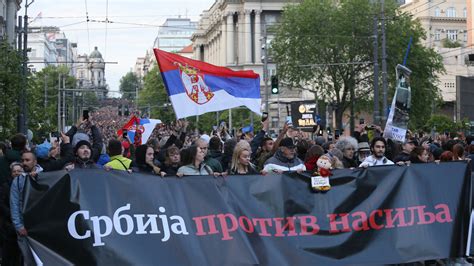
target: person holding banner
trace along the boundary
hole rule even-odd
[[[179,167],[181,167],[181,159],[180,152],[179,148],[175,146],[172,146],[166,149],[165,160],[161,169],[161,173],[160,173],[162,177],[167,176],[176,176],[176,175],[178,171]]]
[[[247,148],[242,145],[236,145],[236,146],[233,153],[231,165],[230,172],[229,174],[234,175],[252,175],[259,174],[255,166],[250,161],[251,157],[251,153],[250,149]]]
[[[110,157],[110,162],[106,163],[104,167],[107,171],[111,169],[128,171],[135,165],[133,164],[132,166],[132,160],[131,160],[127,158],[122,155],[123,151],[123,147],[121,142],[118,140],[113,140],[110,140],[107,147],[108,153]]]
[[[27,238],[28,232],[24,224],[23,216],[24,198],[23,198],[26,181],[27,178],[37,178],[39,172],[43,172],[41,166],[37,164],[37,159],[35,154],[30,151],[24,151],[21,156],[21,161],[24,172],[13,179],[10,190],[10,204],[11,218],[17,234],[18,245],[23,255],[25,265],[36,265],[32,258],[31,251],[29,247]]]
[[[304,163],[296,156],[296,147],[292,138],[287,138],[282,139],[279,143],[279,147],[275,154],[265,162],[264,169],[262,170],[262,174],[273,172],[278,173],[293,171],[300,173],[306,170]]]
[[[132,168],[134,172],[141,172],[159,175],[161,175],[161,169],[153,163],[154,159],[154,152],[153,148],[144,144],[145,145],[140,145],[136,148],[135,155],[135,163],[136,167]]]
[[[185,160],[190,160],[187,162],[183,161],[184,165],[179,168],[177,174],[179,176],[185,176],[208,175],[213,175],[214,173],[210,167],[204,163],[205,154],[202,149],[195,145],[191,145],[187,150],[189,157]]]
[[[382,137],[375,137],[371,142],[370,148],[372,153],[373,154],[369,156],[358,166],[361,167],[377,166],[382,165],[393,165],[394,163],[390,160],[385,157],[385,152],[387,144],[386,140]]]

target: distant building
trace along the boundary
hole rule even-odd
[[[0,39],[7,38],[8,42],[14,46],[15,46],[16,36],[15,30],[17,22],[17,13],[20,8],[20,4],[22,3],[22,0],[0,0]]]
[[[468,14],[473,12],[468,10],[468,1],[472,4],[472,0],[414,0],[400,7],[403,11],[411,13],[415,18],[419,20],[427,35],[424,45],[433,49],[439,53],[443,58],[443,62],[447,72],[439,75],[439,85],[445,105],[444,113],[456,119],[456,93],[457,81],[456,76],[463,76],[468,77],[474,75],[474,62],[469,61],[470,57],[474,52],[473,46],[469,42],[468,37],[474,27],[468,25]]]
[[[168,18],[163,25],[159,27],[158,34],[154,42],[153,48],[158,48],[162,50],[170,52],[174,52],[179,51],[185,47],[191,44],[191,36],[195,31],[197,27],[197,22],[194,22],[187,18]]]
[[[64,33],[57,27],[52,26],[46,27],[38,27],[34,26],[28,28],[28,47],[31,49],[28,53],[28,57],[29,61],[28,66],[32,72],[40,71],[45,67],[49,65],[62,65],[67,66],[70,71],[70,75],[75,76],[76,65],[75,64],[77,49],[77,44],[69,41]]]
[[[193,49],[192,44],[191,44],[178,51],[177,54],[184,57],[191,58],[193,57]]]
[[[108,87],[106,83],[105,74],[105,63],[103,58],[97,47],[94,47],[94,51],[89,55],[85,54],[83,55],[79,55],[77,59],[77,74],[76,72],[77,86],[80,88],[88,89],[92,89],[96,90],[97,95],[101,98],[106,97]]]
[[[474,0],[466,0],[467,4],[467,17],[468,41],[467,45],[470,47],[474,47],[474,4]]]
[[[286,121],[286,103],[291,101],[306,100],[314,100],[314,94],[304,90],[291,90],[280,83],[278,95],[270,94],[269,88],[266,92],[263,78],[262,49],[264,29],[279,22],[283,8],[290,3],[300,3],[296,0],[291,1],[285,0],[251,1],[216,0],[210,8],[202,12],[197,31],[192,35],[194,59],[204,61],[212,64],[229,67],[235,70],[252,70],[260,75],[262,103],[265,103],[265,94],[268,94],[269,103],[268,103],[271,120],[271,130],[278,131]],[[271,76],[276,74],[276,65],[269,57],[268,72],[269,81]],[[272,32],[267,32],[267,41],[270,42],[274,36]],[[267,85],[270,86],[270,80]]]
[[[191,37],[197,27],[197,22],[194,22],[187,18],[167,18],[163,25],[159,27],[158,34],[154,41],[153,48],[148,49],[143,57],[138,57],[133,68],[134,73],[140,80],[142,82],[145,75],[152,69],[154,64],[156,64],[156,59],[153,50],[155,48],[170,52],[176,52],[176,53],[186,57],[192,57]]]

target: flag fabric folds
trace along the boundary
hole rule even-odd
[[[235,71],[228,68],[213,65],[199,61],[190,59],[171,53],[157,49],[153,49],[155,54],[167,92],[173,106],[176,115],[178,119],[190,116],[198,115],[209,112],[218,111],[240,106],[245,106],[257,114],[261,114],[260,108],[261,104],[260,87],[260,79],[259,75],[252,71]]]
[[[135,136],[138,128],[139,132],[140,130],[141,135],[141,139],[139,139],[139,143],[135,144],[141,145],[146,143],[150,137],[152,132],[157,124],[163,123],[158,119],[152,119],[140,118],[133,116],[122,128],[117,131],[117,136],[122,136],[123,132],[123,129],[126,129],[128,136],[131,141],[135,143],[136,137]]]

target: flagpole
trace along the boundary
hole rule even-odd
[[[231,133],[232,129],[232,109],[233,108],[229,109],[229,130]]]

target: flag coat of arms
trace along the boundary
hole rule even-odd
[[[158,119],[149,119],[139,118],[133,115],[130,120],[117,131],[117,136],[122,136],[123,129],[127,129],[127,134],[130,140],[135,143],[135,135],[138,130],[141,134],[140,138],[136,144],[140,145],[146,143],[151,135],[156,125],[163,123]]]
[[[178,119],[190,116],[198,115],[209,112],[218,111],[240,106],[245,106],[257,114],[261,114],[260,78],[259,75],[252,71],[235,71],[228,68],[213,65],[199,61],[190,59],[171,53],[157,49],[153,49],[155,54],[167,92],[174,109],[176,115]]]

